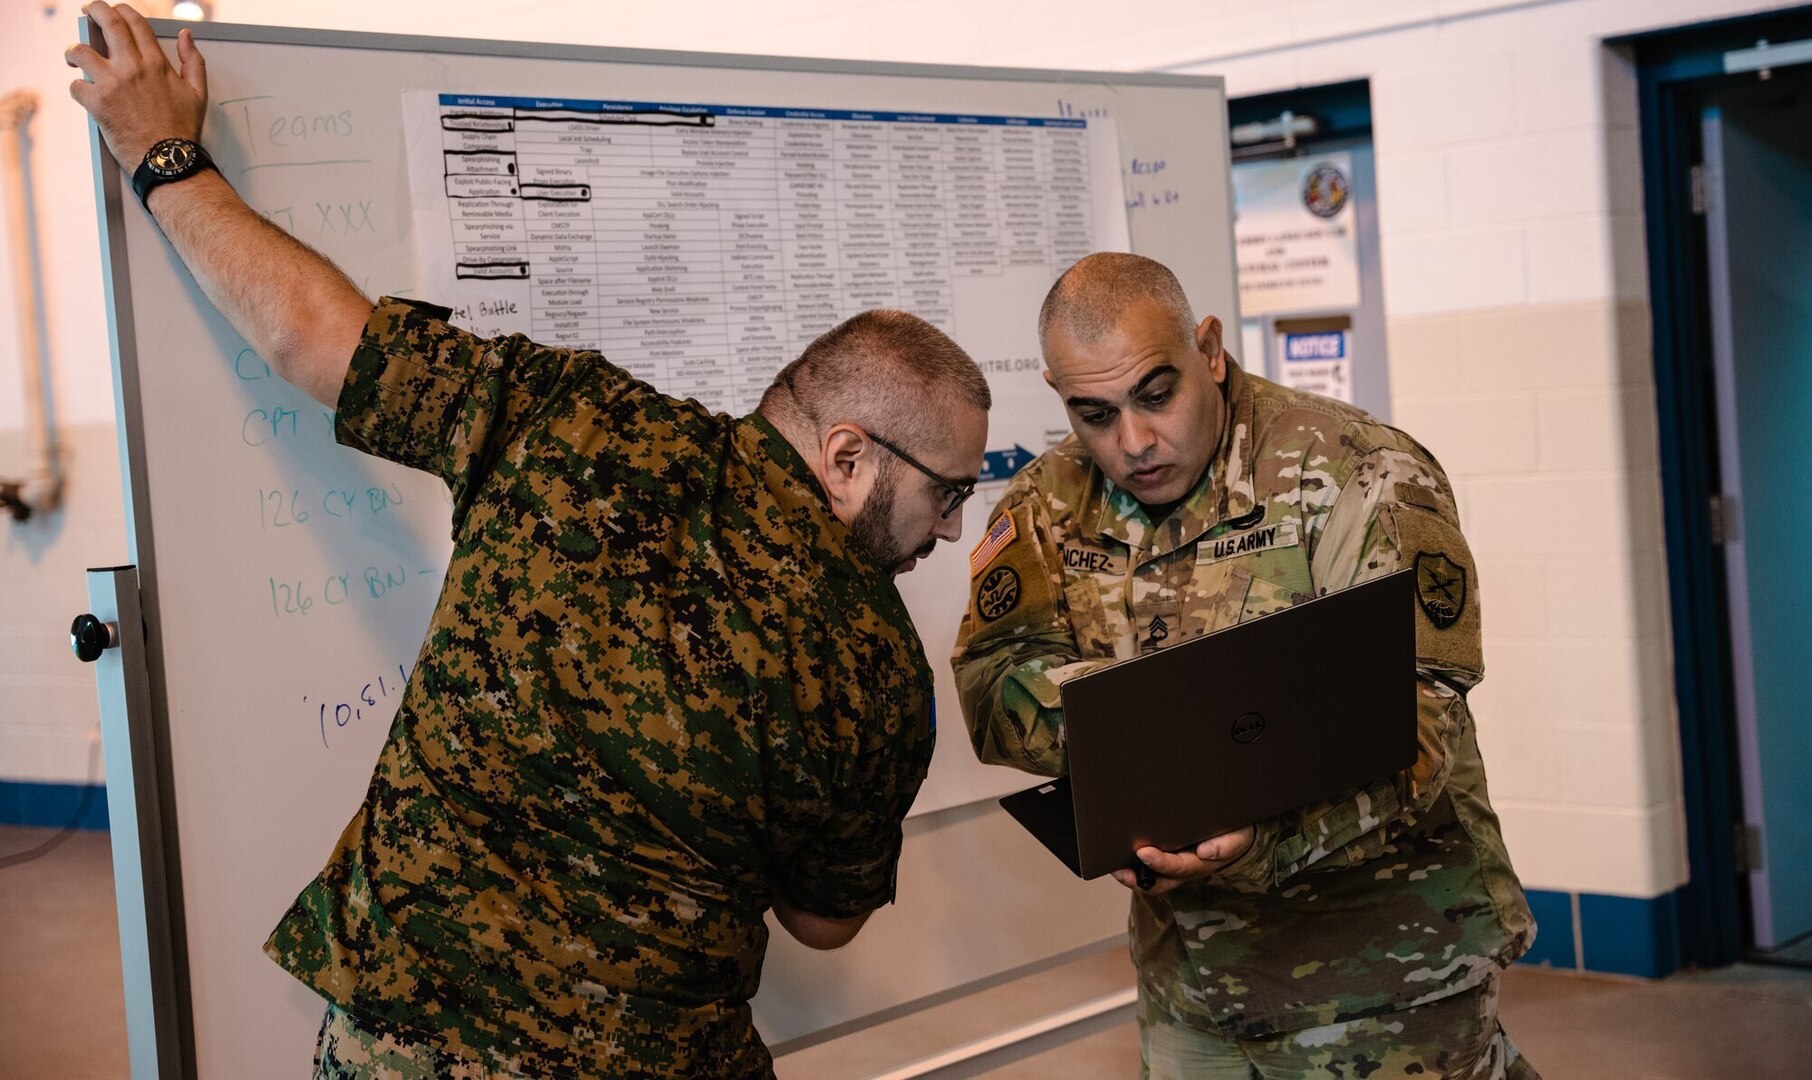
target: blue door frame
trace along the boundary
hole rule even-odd
[[[1743,959],[1749,940],[1747,896],[1737,861],[1736,827],[1741,820],[1722,556],[1713,539],[1709,507],[1718,485],[1704,219],[1693,210],[1691,167],[1701,162],[1700,114],[1710,92],[1757,76],[1725,74],[1724,52],[1754,47],[1760,40],[1782,42],[1812,38],[1812,6],[1770,13],[1608,41],[1634,56],[1638,77],[1652,329],[1676,695],[1679,713],[1690,879],[1678,894],[1681,961],[1700,967],[1721,966]]]

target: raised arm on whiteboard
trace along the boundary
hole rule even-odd
[[[168,140],[198,143],[207,105],[206,63],[187,29],[177,39],[178,66],[170,63],[147,21],[131,7],[96,1],[82,8],[102,34],[105,52],[80,43],[65,51],[66,62],[87,76],[71,84],[71,96],[92,115],[110,152],[130,177],[145,163],[181,177],[160,182],[151,171],[143,202],[206,296],[238,332],[282,378],[332,408],[373,305],[333,262],[263,218],[243,201],[217,169],[205,166],[185,176],[184,145],[164,146]],[[166,147],[158,161],[147,160],[156,147]]]

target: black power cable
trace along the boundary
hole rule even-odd
[[[74,813],[67,824],[56,834],[26,850],[12,854],[0,856],[0,870],[31,862],[51,853],[79,831],[91,808],[97,787],[97,766],[99,748],[98,741],[90,749],[88,783]]]

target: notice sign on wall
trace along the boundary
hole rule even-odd
[[[1356,309],[1361,301],[1352,194],[1352,155],[1343,152],[1294,159],[1237,163],[1232,167],[1239,284],[1242,314],[1247,317],[1284,313]]]
[[[1346,317],[1277,322],[1278,359],[1276,381],[1297,390],[1324,396],[1350,404],[1354,401],[1353,388],[1350,321]]]

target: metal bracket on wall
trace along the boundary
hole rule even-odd
[[[1715,493],[1708,498],[1708,520],[1712,543],[1718,546],[1722,546],[1740,538],[1737,499],[1733,496]]]
[[[1762,38],[1754,48],[1728,51],[1723,56],[1724,71],[1728,74],[1755,71],[1763,81],[1770,77],[1774,69],[1799,64],[1812,63],[1812,38],[1782,43],[1772,43]]]
[[[1738,873],[1749,873],[1765,869],[1765,859],[1760,826],[1738,822],[1734,828],[1735,838],[1734,849]]]

